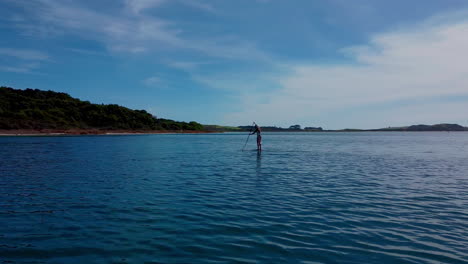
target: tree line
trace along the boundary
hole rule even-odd
[[[288,128],[284,128],[275,126],[261,126],[262,131],[270,132],[291,131],[312,131],[316,132],[323,131],[322,127],[307,127],[301,128],[301,126],[299,125],[292,125]],[[237,128],[242,130],[245,131],[249,131],[254,127],[250,126],[238,126]]]
[[[2,86],[0,89],[0,129],[107,129],[111,130],[115,129],[134,130],[202,130],[203,126],[196,122],[180,122],[168,119],[158,118],[143,110],[134,110],[114,104],[95,104],[74,98],[65,93],[35,89],[29,89],[21,90]]]

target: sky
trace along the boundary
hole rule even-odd
[[[248,125],[255,121],[262,126],[320,126],[327,129],[354,128],[377,128],[418,124],[455,123],[468,126],[468,1],[462,0],[234,0],[0,0],[0,85],[21,89],[32,88],[65,92],[72,96],[95,103],[117,104],[134,109],[144,109],[156,116],[181,121],[195,121],[205,124],[234,125]]]

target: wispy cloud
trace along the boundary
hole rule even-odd
[[[170,61],[166,64],[170,67],[188,72],[190,73],[193,72],[201,66],[206,65],[211,63],[207,62],[203,62],[187,61]]]
[[[285,123],[290,121],[297,122],[323,118],[330,112],[347,109],[343,114],[350,115],[353,109],[364,105],[389,103],[397,104],[401,100],[408,100],[424,98],[436,98],[440,96],[454,96],[468,93],[468,69],[465,64],[468,59],[466,51],[468,44],[468,20],[440,24],[426,23],[403,30],[379,34],[372,37],[367,45],[347,48],[343,50],[355,63],[327,65],[313,64],[289,64],[291,73],[283,75],[279,83],[282,88],[274,92],[250,94],[244,101],[246,110],[226,116],[227,123],[243,124],[243,119],[255,117],[268,123]],[[436,115],[440,111],[436,108],[424,107],[426,116]],[[267,103],[253,103],[253,97],[262,98]],[[377,124],[382,120],[376,119],[361,123]],[[446,113],[446,118],[450,119],[450,113]]]
[[[254,72],[248,72],[240,70],[236,71],[227,72],[206,74],[198,73],[192,73],[192,80],[203,85],[203,86],[218,90],[224,90],[236,94],[255,94],[257,95],[262,92],[268,91],[270,92],[277,87],[277,82],[278,80],[270,75],[258,71]]]
[[[200,53],[210,57],[235,60],[245,60],[264,59],[268,57],[265,53],[259,50],[254,43],[235,36],[219,35],[200,39],[184,36],[184,29],[174,21],[158,17],[150,14],[146,14],[145,10],[162,6],[167,1],[161,0],[125,0],[123,8],[105,12],[97,11],[73,1],[30,0],[32,1],[21,1],[15,2],[27,11],[28,20],[16,24],[17,28],[29,35],[37,33],[42,37],[49,33],[53,36],[70,34],[80,36],[85,39],[91,39],[102,42],[110,51],[135,53],[185,50]],[[198,1],[176,1],[179,3],[209,12],[216,12],[215,8],[206,2]]]
[[[160,77],[154,76],[150,77],[149,77],[144,80],[143,81],[144,84],[151,86],[156,84],[160,84],[162,82]]]
[[[43,62],[50,61],[49,55],[46,53],[40,51],[27,49],[7,48],[0,48],[0,54],[2,58],[1,62],[0,71],[8,72],[23,73],[32,73],[32,71],[40,67]]]
[[[76,48],[65,48],[65,50],[71,51],[77,53],[92,56],[104,56],[109,55],[105,52],[100,52],[91,50]]]
[[[171,23],[162,19],[136,14],[125,14],[123,9],[120,13],[108,13],[98,12],[70,1],[60,1],[36,0],[35,1],[21,2],[23,7],[29,12],[31,19],[30,24],[22,24],[21,27],[28,27],[31,23],[35,27],[47,28],[39,32],[52,31],[56,32],[60,30],[64,34],[72,34],[81,36],[84,38],[97,40],[102,42],[111,50],[134,52],[146,51],[149,47],[157,47],[163,45],[180,45],[181,40],[177,37],[178,31],[170,28]],[[139,12],[157,2],[154,1],[126,1],[133,4],[128,8]]]
[[[206,2],[205,2],[194,0],[189,1],[181,0],[180,2],[184,4],[206,12],[212,13],[216,14],[217,12],[216,8]]]
[[[14,57],[22,60],[37,61],[42,61],[47,60],[50,58],[49,57],[46,53],[34,50],[25,49],[7,48],[0,48],[0,55]]]
[[[154,75],[156,76],[151,76],[143,80],[142,82],[145,86],[153,88],[162,89],[168,89],[169,87],[168,82],[159,76],[158,76]]]
[[[0,71],[10,72],[21,73],[30,73],[33,69],[37,68],[37,64],[21,64],[23,65],[13,66],[0,66]]]
[[[194,0],[170,0],[172,1],[164,0],[125,0],[125,6],[131,13],[140,15],[144,11],[148,9],[149,10],[162,6],[164,4],[175,3],[179,3],[191,7],[207,12],[212,13],[216,13],[217,11],[212,5],[204,1]]]
[[[134,14],[138,14],[142,11],[146,9],[154,8],[159,6],[166,2],[166,0],[125,0],[126,7]]]

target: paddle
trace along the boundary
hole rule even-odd
[[[253,122],[247,138],[244,145],[242,149],[243,152],[246,146],[252,131],[253,125],[256,123],[254,122]]]

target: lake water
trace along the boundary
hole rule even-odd
[[[468,133],[429,132],[425,133],[263,133],[264,151],[259,155],[255,150],[255,139],[251,137],[246,151],[241,151],[246,139],[246,134],[153,135],[49,137],[0,137],[0,263],[468,263]]]

